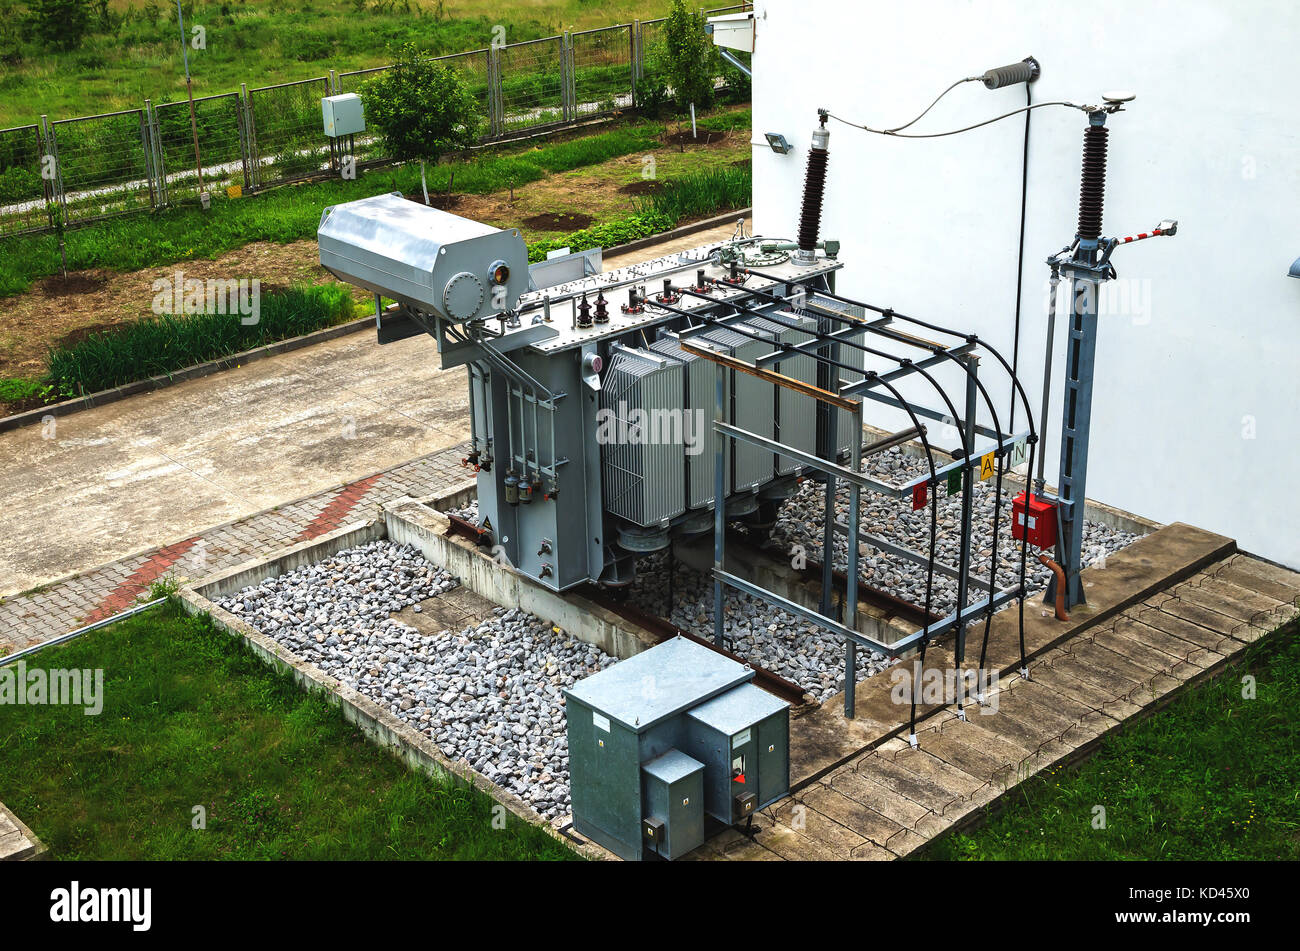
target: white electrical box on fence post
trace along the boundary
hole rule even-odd
[[[365,127],[362,102],[360,96],[354,93],[325,97],[321,99],[324,131],[327,136],[334,137],[356,134],[364,131]]]

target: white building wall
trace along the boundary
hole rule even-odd
[[[782,132],[797,148],[783,157],[755,144],[755,232],[794,237],[808,144],[818,107],[880,129],[910,120],[952,81],[1033,55],[1044,65],[1033,99],[1097,103],[1103,92],[1124,88],[1138,95],[1126,111],[1112,117],[1104,234],[1123,235],[1150,230],[1163,217],[1179,220],[1179,234],[1116,249],[1118,277],[1103,297],[1087,495],[1164,522],[1183,521],[1236,538],[1243,549],[1300,567],[1300,281],[1285,276],[1300,247],[1300,7],[1286,0],[1092,0],[1088,4],[1021,0],[928,0],[906,3],[835,0],[757,0],[753,133]],[[1018,116],[960,136],[923,140],[886,139],[831,121],[830,168],[821,235],[843,241],[840,292],[944,324],[970,329],[1011,355],[1024,117]],[[1075,234],[1084,113],[1046,107],[1032,113],[1020,366],[1038,416],[1045,335],[1047,256],[1069,243]],[[993,90],[969,82],[957,88],[910,132],[944,131],[1023,106],[1025,86]],[[1060,389],[1068,315],[1059,313],[1046,477],[1054,485],[1059,465]],[[874,409],[868,418],[884,426],[901,421]],[[1006,400],[1006,375],[996,375],[997,392]],[[991,359],[984,359],[982,376],[994,379]]]

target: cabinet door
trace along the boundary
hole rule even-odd
[[[787,794],[789,785],[788,744],[788,714],[784,712],[765,719],[757,728],[757,753],[758,781],[757,792],[760,809]]]

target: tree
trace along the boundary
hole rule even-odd
[[[660,62],[656,64],[662,70],[670,89],[673,101],[679,114],[686,111],[692,102],[699,108],[706,108],[713,104],[715,96],[714,77],[717,56],[705,30],[705,22],[702,15],[688,10],[684,0],[674,0],[665,24]]]
[[[476,139],[482,122],[476,101],[455,70],[435,61],[409,43],[400,48],[396,63],[381,75],[364,83],[361,92],[367,123],[376,130],[393,158],[404,161],[419,160],[421,169],[421,183],[425,201],[429,205],[425,163],[436,163],[443,154],[456,149],[468,148]]]
[[[37,38],[59,50],[72,50],[79,47],[90,30],[91,23],[90,10],[90,0],[31,0],[31,16]]]

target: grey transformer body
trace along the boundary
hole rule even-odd
[[[680,635],[590,676],[564,691],[575,829],[625,859],[678,858],[700,845],[708,835],[706,817],[723,826],[748,825],[756,812],[789,794],[789,704],[753,685],[754,670]]]
[[[674,536],[709,532],[713,528],[715,364],[682,350],[678,336],[749,362],[778,343],[803,343],[818,323],[801,307],[806,300],[862,318],[863,310],[778,281],[742,273],[748,262],[779,278],[817,282],[831,291],[839,261],[822,256],[803,266],[744,237],[599,274],[590,252],[528,269],[524,241],[514,229],[496,229],[387,194],[327,208],[318,235],[322,265],[339,277],[397,302],[376,315],[381,343],[425,332],[436,338],[443,368],[467,367],[472,443],[465,463],[477,469],[479,525],[498,557],[537,582],[558,592],[589,581],[621,586],[634,580],[636,558],[667,547]],[[729,369],[726,373],[727,422],[801,448],[817,449],[814,399]],[[725,451],[727,517],[761,522],[794,488],[800,469],[793,459],[732,440]],[[772,369],[815,384],[816,360],[799,354]],[[848,415],[841,413],[834,452],[846,459],[851,437]],[[861,367],[862,351],[841,346],[840,361]],[[747,294],[751,288],[782,297],[784,305]],[[736,278],[745,291],[709,282]],[[571,279],[545,287],[555,275]],[[842,379],[862,377],[845,369]]]

